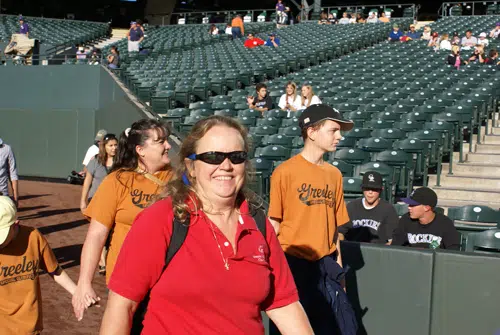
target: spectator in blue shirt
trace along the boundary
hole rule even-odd
[[[276,37],[277,36],[273,33],[271,33],[268,38],[264,45],[266,46],[275,47],[275,48],[280,46],[280,39]]]
[[[406,36],[407,36],[413,40],[417,40],[421,38],[421,33],[416,31],[415,29],[415,25],[413,24],[410,25],[410,29],[407,33]]]
[[[26,35],[27,38],[29,35],[29,26],[26,22],[25,24],[23,17],[21,16],[19,19],[20,26],[19,33],[20,34]]]
[[[139,52],[139,47],[144,38],[144,34],[143,30],[139,27],[138,26],[136,22],[131,22],[131,27],[127,35],[128,39],[128,49],[129,53],[134,51]]]
[[[394,24],[393,29],[389,35],[388,40],[391,42],[395,42],[400,41],[400,39],[403,35],[403,33],[399,30],[399,26],[396,24]]]

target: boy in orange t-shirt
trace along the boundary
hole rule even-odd
[[[314,331],[318,334],[335,333],[331,314],[318,288],[321,274],[322,262],[330,256],[342,267],[338,236],[338,227],[347,223],[349,219],[344,200],[341,172],[337,168],[323,160],[323,154],[334,151],[341,138],[341,131],[350,131],[353,127],[353,122],[342,118],[340,112],[326,105],[319,104],[308,107],[298,119],[304,141],[304,147],[301,153],[291,158],[277,167],[271,178],[270,203],[268,215],[277,233],[281,245],[285,253],[299,292],[300,300],[308,316]]]
[[[39,272],[43,270],[49,273],[55,281],[70,293],[74,293],[76,285],[60,267],[52,250],[43,236],[37,229],[21,225],[16,220],[16,208],[11,199],[5,196],[0,196],[0,335],[38,334],[43,330],[41,292],[39,277]],[[70,300],[67,305],[70,307]]]

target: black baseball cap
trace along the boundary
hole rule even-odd
[[[422,187],[417,189],[412,192],[409,198],[402,198],[401,200],[405,203],[411,206],[426,205],[434,208],[437,204],[438,199],[437,198],[437,194],[431,189],[427,187]]]
[[[309,106],[300,116],[299,119],[299,125],[302,129],[306,129],[311,126],[318,122],[325,120],[331,120],[336,122],[341,125],[341,130],[350,131],[354,126],[354,122],[351,120],[347,120],[343,118],[340,112],[336,109],[324,104],[318,104]]]
[[[373,171],[369,171],[364,173],[361,186],[362,189],[377,189],[381,190],[383,187],[383,179],[381,175],[377,172]]]

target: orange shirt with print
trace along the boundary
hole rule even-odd
[[[52,250],[43,236],[37,229],[20,225],[17,235],[12,242],[0,250],[0,335],[14,335],[37,334],[43,330],[41,291],[38,273],[42,270],[52,274],[60,268]],[[68,309],[70,304],[68,299]]]
[[[335,167],[325,162],[323,165],[312,164],[299,154],[278,166],[272,175],[271,182],[270,203],[268,216],[281,221],[279,231],[278,238],[284,251],[290,255],[312,261],[320,259],[336,251],[337,227],[343,225],[349,221],[348,213],[345,205],[344,198],[341,172]]]
[[[241,32],[244,36],[244,25],[243,21],[240,17],[236,17],[234,18],[233,18],[231,23],[231,27],[240,27],[241,31]]]
[[[163,186],[144,175],[134,171],[115,171],[107,176],[100,185],[84,214],[90,219],[94,219],[109,229],[111,236],[109,250],[107,255],[106,272],[106,282],[108,282],[114,268],[119,253],[125,239],[137,215],[153,201],[155,196],[162,190]],[[170,180],[172,175],[171,170],[165,170],[159,172],[154,175],[159,181],[165,183]]]

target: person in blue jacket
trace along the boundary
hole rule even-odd
[[[280,45],[280,39],[273,33],[271,33],[268,38],[264,45],[266,46],[275,47],[279,47]]]
[[[389,35],[388,39],[390,43],[391,42],[395,42],[400,41],[400,39],[403,35],[402,31],[399,30],[399,26],[397,24],[393,24],[393,29]]]

